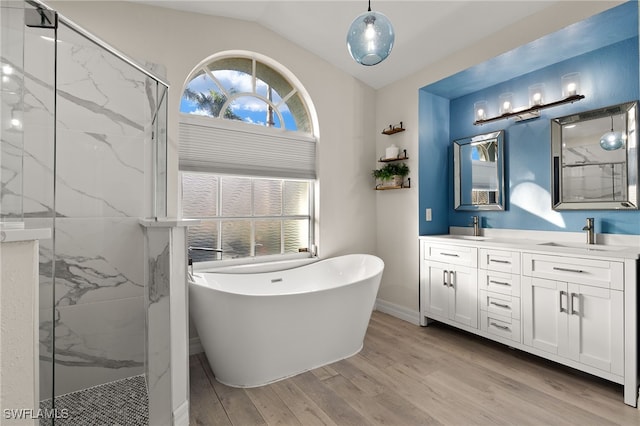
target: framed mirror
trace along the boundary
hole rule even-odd
[[[504,139],[504,130],[498,131],[455,140],[453,142],[454,182],[454,201],[456,210],[504,210],[504,157],[503,153]]]
[[[635,101],[557,118],[551,119],[552,183],[552,198],[553,208],[557,210],[638,209],[638,157],[637,124],[638,102]]]

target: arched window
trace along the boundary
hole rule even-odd
[[[280,260],[284,257],[310,256],[314,245],[314,196],[316,140],[315,136],[313,108],[302,86],[288,70],[268,58],[248,52],[230,52],[209,58],[194,69],[184,88],[180,106],[179,141],[182,217],[200,219],[201,224],[189,228],[188,243],[192,248],[190,255],[194,262],[217,260],[246,262],[253,261]]]
[[[254,57],[225,57],[202,64],[197,68],[184,90],[180,108],[182,113],[201,115],[218,118],[242,121],[253,124],[289,130],[296,130],[311,134],[312,130],[309,112],[300,92],[288,79],[273,68]]]

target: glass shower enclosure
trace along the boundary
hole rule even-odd
[[[155,75],[154,66],[138,64],[38,1],[4,1],[0,2],[1,37],[0,58],[1,75],[0,223],[3,228],[52,228],[53,239],[41,241],[39,250],[39,299],[37,303],[40,315],[39,382],[41,407],[67,408],[68,417],[60,424],[94,424],[117,421],[119,414],[130,421],[144,415],[147,394],[145,376],[147,327],[145,285],[145,245],[140,219],[166,217],[166,129],[168,85]]]

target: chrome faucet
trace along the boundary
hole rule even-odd
[[[480,236],[480,220],[479,216],[474,216],[472,217],[473,235],[476,236]]]
[[[595,244],[594,220],[594,219],[595,218],[587,218],[585,227],[582,228],[583,231],[587,231],[587,244]]]
[[[203,251],[217,253],[224,253],[224,250],[215,248],[207,247],[200,247],[188,246],[187,250],[188,268],[187,274],[189,279],[192,279],[193,273],[193,260],[191,256],[191,251]],[[217,260],[217,254],[215,260]]]

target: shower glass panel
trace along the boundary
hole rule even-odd
[[[1,92],[0,117],[1,121],[0,132],[0,227],[22,227],[23,214],[22,197],[23,187],[22,168],[24,146],[23,125],[24,99],[24,4],[15,2],[0,2],[1,35],[0,88]]]
[[[140,218],[166,217],[167,163],[167,86],[145,70],[54,11],[35,1],[0,1],[1,46],[0,53],[0,119],[0,222],[2,226],[53,229],[53,239],[39,241],[39,392],[41,408],[65,410],[64,424],[102,424],[109,422],[144,424],[148,422],[147,379],[145,375],[147,333],[145,287],[145,240]],[[56,424],[56,419],[43,419],[40,424]]]
[[[151,197],[145,186],[145,180],[150,181],[145,153],[149,151],[152,112],[146,90],[148,81],[145,75],[61,21],[58,32],[56,132],[55,251],[55,396],[62,395],[144,373],[145,312],[144,307],[144,239],[138,220],[151,214],[145,201]]]
[[[55,127],[55,42],[54,14],[37,11],[31,4],[15,1],[2,1],[0,5],[1,55],[0,110],[1,122],[0,163],[1,175],[0,204],[1,226],[15,228],[54,228],[53,214]],[[53,394],[53,363],[50,355],[53,344],[53,241],[49,239],[39,241],[39,330],[39,381],[36,391],[41,401],[51,401]]]
[[[165,217],[167,214],[167,149],[167,116],[168,88],[161,84],[154,83],[157,88],[157,108],[153,123],[153,146],[155,150],[154,157],[154,180],[154,217]]]

